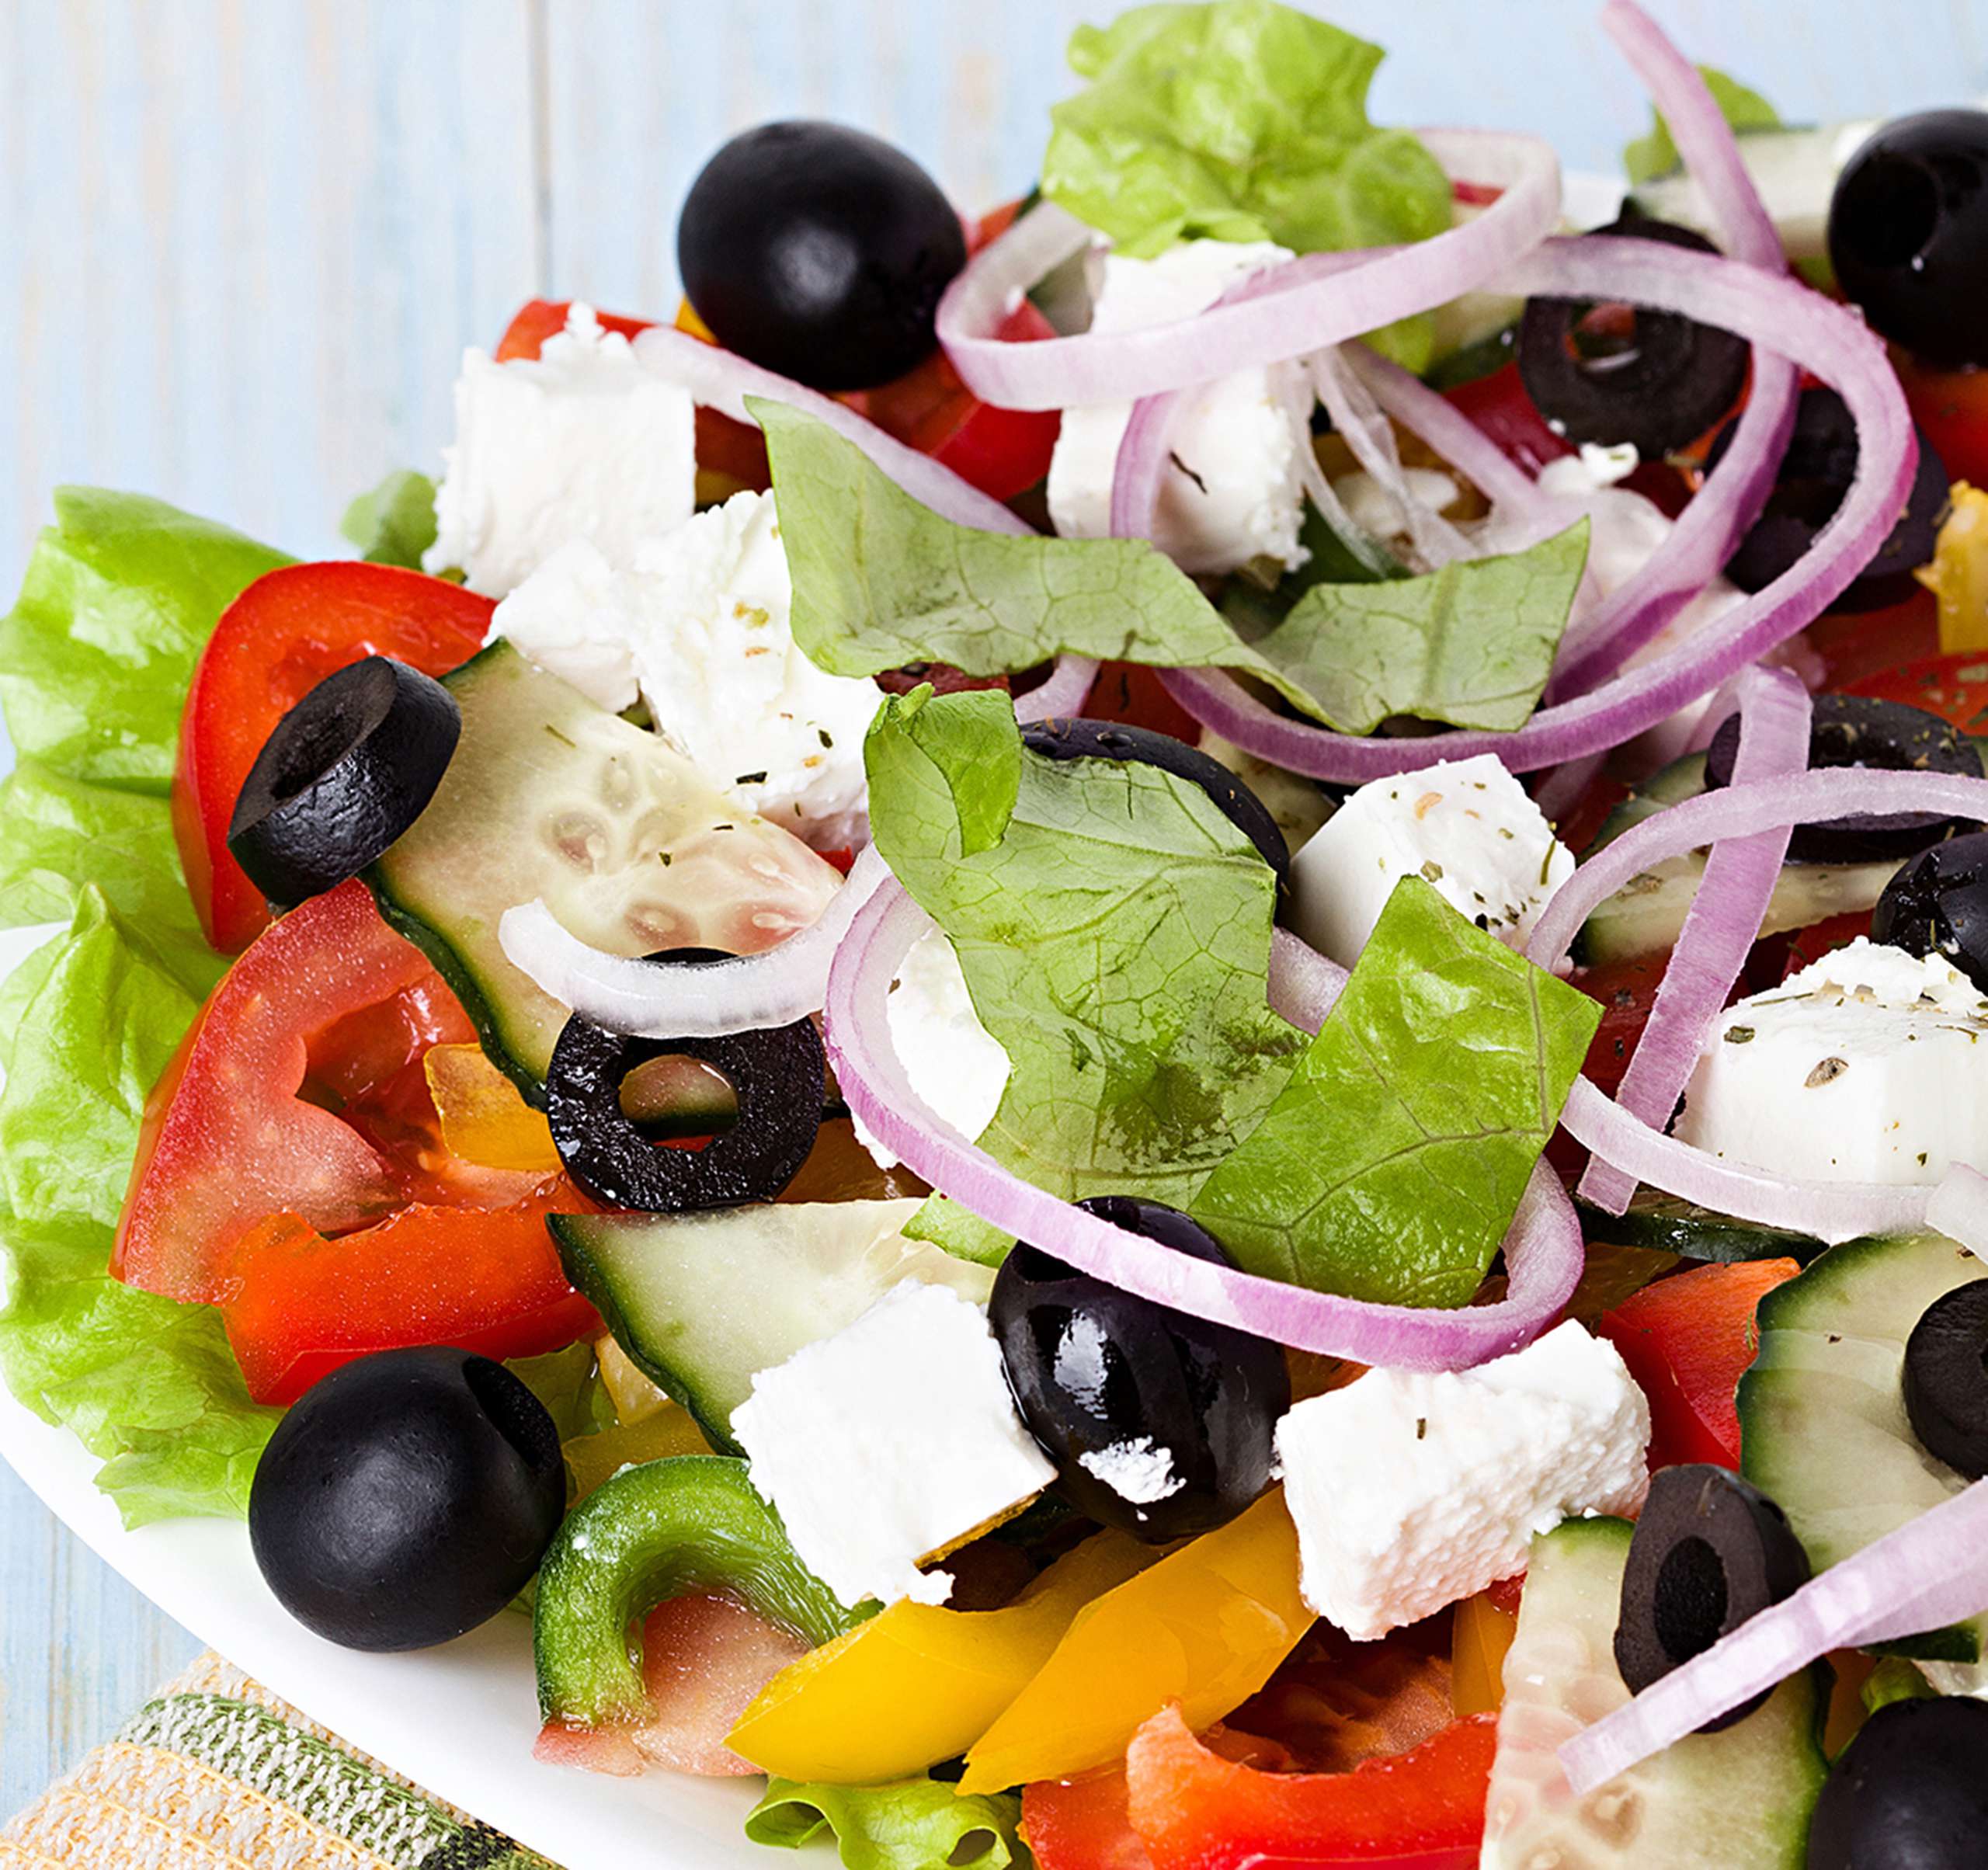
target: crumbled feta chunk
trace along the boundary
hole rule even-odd
[[[1409,516],[1397,492],[1363,469],[1335,477],[1330,484],[1349,518],[1365,534],[1389,544],[1408,539],[1412,527]],[[1402,468],[1402,485],[1411,500],[1432,513],[1444,514],[1458,500],[1459,485],[1451,475],[1435,469],[1409,467]]]
[[[1078,1463],[1094,1478],[1131,1504],[1154,1504],[1180,1491],[1186,1482],[1174,1470],[1172,1451],[1146,1436],[1113,1443],[1103,1449],[1079,1453]]]
[[[1053,1480],[1055,1469],[1028,1434],[1012,1402],[1000,1353],[981,1307],[944,1286],[910,1281],[894,1288],[853,1323],[756,1377],[751,1396],[732,1413],[732,1430],[749,1458],[752,1483],[777,1509],[798,1555],[843,1602],[852,1607],[868,1599],[944,1603],[952,1581],[944,1571],[920,1572],[918,1563],[1006,1514]]]
[[[694,408],[690,393],[641,365],[627,337],[602,330],[591,308],[575,304],[565,329],[545,341],[540,358],[499,363],[478,349],[467,350],[455,389],[456,440],[443,454],[445,471],[436,498],[437,538],[423,558],[430,572],[461,568],[471,589],[492,597],[508,593],[559,548],[578,539],[591,542],[615,562],[625,562],[638,543],[679,526],[694,510]]]
[[[679,749],[714,785],[824,850],[852,843],[865,797],[863,739],[883,697],[874,681],[832,675],[818,668],[795,644],[791,628],[791,586],[772,497],[746,491],[638,546],[620,567],[589,541],[575,540],[558,552],[497,607],[492,631],[614,712],[644,701],[657,732]]]
[[[891,1040],[913,1090],[933,1111],[969,1140],[977,1140],[995,1116],[1011,1071],[1006,1051],[978,1019],[956,952],[944,932],[935,929],[922,936],[907,951],[886,1006]],[[888,1170],[898,1160],[856,1121],[857,1133],[880,1167]]]
[[[1788,1178],[1898,1184],[1935,1184],[1955,1163],[1988,1166],[1988,1001],[1967,978],[1938,955],[1920,958],[1861,938],[1792,975],[1777,989],[1737,1003],[1718,1017],[1688,1083],[1677,1132],[1686,1142]]]
[[[1647,1489],[1648,1405],[1614,1347],[1569,1320],[1522,1350],[1458,1374],[1375,1369],[1348,1386],[1297,1403],[1280,1424],[1277,1441],[1288,1506],[1300,1538],[1302,1596],[1321,1616],[1358,1640],[1370,1640],[1425,1617],[1524,1568],[1530,1539],[1571,1516],[1632,1511]]]
[[[1304,495],[1298,450],[1309,444],[1290,412],[1303,381],[1301,366],[1289,363],[1237,371],[1187,392],[1177,408],[1169,437],[1173,460],[1155,506],[1153,542],[1188,572],[1228,572],[1261,557],[1295,568],[1307,556],[1298,542]],[[1183,242],[1150,260],[1106,253],[1097,266],[1091,329],[1097,333],[1123,332],[1190,317],[1206,309],[1242,277],[1291,256],[1274,244],[1197,240]],[[1108,537],[1111,493],[1119,446],[1131,413],[1129,404],[1082,406],[1065,411],[1048,478],[1048,500],[1056,530],[1064,537]]]
[[[1353,794],[1296,855],[1292,868],[1294,926],[1304,940],[1342,965],[1352,965],[1400,878],[1421,875],[1464,915],[1515,947],[1523,944],[1548,900],[1575,868],[1575,860],[1517,780],[1493,755],[1485,754],[1371,783]]]

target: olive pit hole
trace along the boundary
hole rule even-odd
[[[1723,1562],[1711,1544],[1701,1538],[1688,1537],[1679,1540],[1666,1555],[1658,1573],[1652,1614],[1659,1641],[1673,1662],[1681,1664],[1712,1646],[1722,1632],[1729,1608],[1728,1584]]]
[[[732,1129],[739,1114],[736,1091],[730,1079],[712,1064],[685,1054],[669,1053],[645,1061],[626,1074],[620,1086],[619,1100],[623,1114],[650,1140],[661,1142],[712,1137]]]
[[[462,1370],[464,1384],[489,1422],[533,1473],[543,1472],[559,1462],[561,1452],[556,1427],[546,1409],[519,1378],[492,1359],[474,1354],[467,1357]]]
[[[1922,162],[1904,155],[1875,155],[1850,177],[1837,198],[1832,212],[1844,238],[1867,264],[1885,267],[1906,266],[1926,247],[1938,228],[1941,212],[1939,186]]]

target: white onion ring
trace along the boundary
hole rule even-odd
[[[888,987],[905,952],[930,923],[898,885],[885,883],[860,912],[831,970],[823,1031],[842,1093],[867,1129],[912,1170],[989,1222],[1112,1284],[1165,1305],[1298,1348],[1365,1363],[1427,1369],[1465,1368],[1524,1346],[1560,1313],[1576,1284],[1584,1257],[1577,1222],[1556,1177],[1541,1164],[1531,1177],[1507,1240],[1508,1295],[1494,1305],[1439,1310],[1383,1305],[1320,1293],[1190,1257],[1110,1224],[1020,1180],[939,1117],[914,1091],[893,1047],[888,1017]]]

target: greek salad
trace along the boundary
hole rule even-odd
[[[891,145],[840,125],[780,121],[727,142],[691,184],[677,232],[684,301],[645,318],[537,300],[463,363],[440,477],[396,474],[346,516],[358,558],[308,564],[138,495],[65,488],[0,634],[0,699],[18,757],[0,812],[0,915],[68,924],[0,989],[0,1367],[17,1396],[83,1437],[127,1519],[239,1514],[275,1597],[328,1643],[419,1651],[507,1615],[530,1619],[538,1705],[520,1688],[520,1750],[582,1772],[764,1777],[746,1831],[777,1847],[828,1836],[853,1869],[1237,1870],[1262,1866],[1964,1867],[1988,1854],[1988,113],[1806,128],[1677,49],[1632,0],[1599,11],[1656,107],[1605,225],[1579,213],[1538,137],[1375,124],[1364,102],[1379,49],[1276,0],[1208,0],[1080,29],[1036,181],[976,219]]]

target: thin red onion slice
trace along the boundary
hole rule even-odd
[[[1507,133],[1428,130],[1423,139],[1448,172],[1503,189],[1484,214],[1421,243],[1370,255],[1363,264],[1346,267],[1343,255],[1305,255],[1272,271],[1270,290],[1190,318],[1140,329],[1013,342],[992,335],[1018,294],[1091,236],[1062,210],[1040,206],[971,260],[942,298],[937,321],[940,341],[960,377],[982,399],[1003,408],[1048,411],[1093,403],[1130,402],[1246,368],[1292,359],[1436,307],[1487,281],[1551,232],[1559,212],[1559,169],[1551,147],[1534,137]]]
[[[1426,568],[1432,569],[1475,556],[1472,547],[1455,526],[1420,502],[1408,484],[1392,427],[1384,409],[1340,346],[1332,346],[1312,354],[1307,371],[1316,395],[1361,470],[1393,499],[1400,509],[1408,539]]]
[[[1556,1177],[1543,1166],[1534,1173],[1507,1239],[1508,1295],[1496,1305],[1448,1311],[1381,1305],[1319,1293],[1181,1255],[1077,1208],[1017,1177],[935,1114],[912,1089],[891,1039],[887,1010],[888,987],[905,952],[930,922],[897,884],[886,882],[864,907],[832,966],[825,1015],[825,1038],[839,1084],[852,1110],[880,1143],[933,1185],[1001,1230],[1028,1240],[1108,1283],[1172,1308],[1302,1349],[1364,1363],[1426,1369],[1465,1368],[1524,1345],[1560,1312],[1576,1284],[1584,1257],[1577,1222]]]
[[[874,463],[914,499],[943,516],[978,530],[1013,534],[1028,534],[1033,530],[1008,508],[935,460],[898,440],[836,400],[671,327],[658,325],[640,332],[633,342],[636,356],[659,376],[686,389],[697,403],[743,423],[753,421],[745,399],[753,395],[799,408],[857,444]]]
[[[874,845],[860,854],[846,880],[814,923],[761,953],[717,961],[666,965],[607,953],[580,940],[559,923],[542,899],[511,909],[499,919],[499,940],[506,957],[547,995],[609,1031],[655,1038],[714,1037],[790,1024],[820,1010],[833,955],[863,905],[890,874]]]
[[[1553,699],[1590,693],[1653,641],[1728,561],[1743,534],[1760,516],[1792,431],[1799,378],[1793,367],[1757,347],[1750,398],[1729,451],[1683,514],[1663,546],[1596,612],[1576,623],[1563,644],[1552,690]],[[1733,257],[1778,275],[1786,270],[1779,235],[1750,176],[1736,137],[1698,71],[1634,0],[1610,0],[1602,21],[1646,85]]]
[[[1955,1166],[1936,1188],[1927,1204],[1926,1222],[1929,1227],[1965,1247],[1979,1259],[1988,1260],[1988,1177],[1966,1166]]]
[[[1591,693],[1543,709],[1515,733],[1454,732],[1434,740],[1347,736],[1279,715],[1225,674],[1210,670],[1163,672],[1166,686],[1197,721],[1243,749],[1293,771],[1343,783],[1361,783],[1424,765],[1434,751],[1451,760],[1492,752],[1516,771],[1531,771],[1616,746],[1716,687],[1810,622],[1853,579],[1888,534],[1905,499],[1917,450],[1902,392],[1881,342],[1854,316],[1799,283],[1730,260],[1616,236],[1548,241],[1507,276],[1506,289],[1526,294],[1619,301],[1686,312],[1785,353],[1837,388],[1850,407],[1859,431],[1859,459],[1851,489],[1803,559],[1706,631]]]
[[[1558,1756],[1576,1794],[1585,1795],[1835,1649],[1898,1640],[1971,1617],[1988,1606],[1988,1482],[1981,1480],[1823,1572],[1794,1594],[1753,1616],[1709,1649],[1680,1667],[1559,1747]]]
[[[1094,659],[1067,653],[1057,659],[1048,676],[1034,689],[1016,698],[1014,710],[1017,720],[1025,725],[1054,717],[1079,715],[1097,676],[1100,665]]]
[[[1111,536],[1121,538],[1151,538],[1164,474],[1170,456],[1170,434],[1186,392],[1176,391],[1140,399],[1131,408],[1114,461],[1109,523]]]
[[[1715,844],[1668,963],[1649,1017],[1618,1089],[1617,1102],[1638,1120],[1660,1130],[1667,1121],[1697,1062],[1707,1031],[1727,1002],[1755,940],[1785,857],[1791,828],[1784,826]],[[1806,689],[1786,671],[1756,667],[1741,676],[1737,696],[1741,727],[1732,779],[1741,784],[1806,770],[1812,709]],[[1635,1180],[1620,1168],[1598,1158],[1590,1163],[1577,1191],[1592,1204],[1611,1215],[1621,1215],[1635,1191]]]
[[[1541,494],[1531,478],[1457,406],[1408,371],[1363,345],[1347,346],[1342,354],[1373,395],[1379,407],[1468,478],[1493,504],[1524,513],[1552,514],[1558,504]]]

